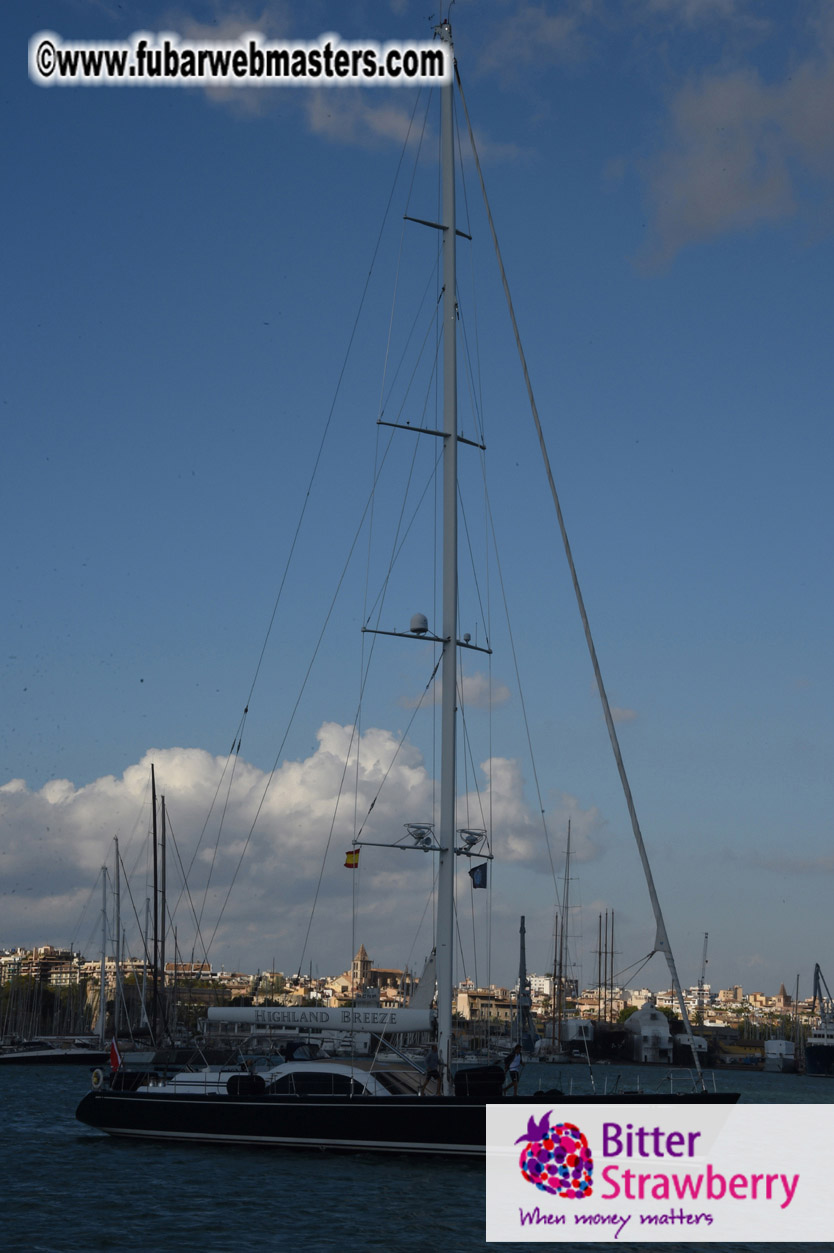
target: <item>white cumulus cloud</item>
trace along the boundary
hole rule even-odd
[[[208,957],[219,967],[294,969],[300,961],[319,963],[322,975],[346,968],[357,934],[381,964],[419,963],[429,948],[434,859],[420,853],[363,847],[359,873],[344,869],[344,855],[359,826],[363,840],[388,844],[401,838],[408,821],[431,821],[438,790],[418,749],[384,729],[368,728],[357,743],[350,728],[328,722],[319,729],[316,748],[304,759],[283,762],[273,775],[242,759],[219,757],[197,748],[151,749],[119,777],[106,775],[81,788],[66,780],[54,780],[33,792],[18,778],[0,788],[0,896],[2,903],[0,946],[72,943],[96,955],[100,898],[94,889],[102,864],[112,865],[116,835],[125,872],[122,925],[135,936],[128,944],[138,950],[144,902],[150,891],[150,766],[155,765],[158,795],[165,795],[168,818],[168,887],[181,953],[199,955],[217,930]],[[497,757],[482,764],[484,785],[459,800],[460,825],[490,825],[497,858],[539,871],[549,865],[540,815],[525,802],[523,774],[517,762]],[[595,855],[594,833],[600,825],[596,810],[581,811],[573,799],[559,796],[547,818],[561,858],[568,815],[572,816],[575,854],[580,861]],[[351,919],[354,889],[358,900],[356,931]],[[305,939],[316,894],[318,901],[306,948]],[[197,936],[194,914],[201,917],[202,942]]]

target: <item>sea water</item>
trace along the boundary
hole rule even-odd
[[[484,1168],[475,1162],[414,1158],[406,1155],[352,1154],[156,1144],[111,1139],[76,1122],[73,1112],[90,1084],[86,1070],[76,1067],[0,1067],[0,1250],[4,1253],[88,1253],[102,1249],[148,1253],[236,1253],[246,1250],[312,1253],[389,1250],[395,1253],[529,1248],[527,1244],[484,1245]],[[718,1086],[741,1092],[742,1100],[758,1102],[834,1102],[834,1082],[791,1075],[721,1072]],[[668,1090],[667,1072],[617,1066],[596,1070],[597,1091],[640,1085],[644,1091]],[[522,1076],[521,1094],[559,1085],[568,1090],[573,1068],[527,1066]],[[669,1243],[646,1245],[608,1243],[582,1247],[633,1252],[649,1247],[661,1253],[703,1253],[719,1245]],[[834,1248],[834,1246],[760,1244],[722,1246],[735,1252]],[[674,1086],[683,1089],[680,1071]]]

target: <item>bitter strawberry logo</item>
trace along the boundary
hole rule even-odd
[[[519,1162],[523,1177],[542,1191],[567,1198],[581,1199],[592,1195],[593,1164],[592,1153],[585,1136],[576,1125],[569,1123],[550,1124],[550,1111],[538,1122],[531,1116],[528,1121],[527,1132],[514,1142],[524,1143]]]

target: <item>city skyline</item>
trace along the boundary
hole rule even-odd
[[[344,970],[316,976],[259,968],[252,971],[215,969],[207,962],[182,962],[167,958],[165,965],[166,979],[193,979],[197,981],[248,983],[252,994],[259,999],[275,994],[271,981],[282,980],[281,994],[306,987],[335,993],[381,987],[380,976],[385,976],[385,985],[389,991],[395,988],[394,978],[398,976],[413,988],[420,982],[420,972],[379,965],[369,957],[362,944]],[[77,974],[98,979],[101,967],[101,956],[90,957],[82,953],[46,944],[27,949],[19,946],[0,950],[0,984],[13,974],[32,978],[50,966],[64,973],[56,985],[64,986],[67,966],[73,966]],[[746,1003],[766,1010],[769,1002],[784,1010],[786,1006],[802,1006],[807,1010],[814,1000],[813,994],[797,997],[781,984],[777,992],[743,989],[740,984],[717,990],[705,981],[682,989],[689,1011],[701,996],[712,1009]],[[677,995],[672,987],[657,990],[617,983],[580,985],[573,977],[562,976],[568,1001],[576,1001],[604,993],[619,1002],[636,1005],[635,997],[646,997],[676,1009]],[[526,979],[535,1006],[551,999],[560,975],[530,971]],[[152,968],[140,957],[125,956],[118,960],[110,953],[105,959],[106,978],[112,983],[117,966],[135,977]],[[455,984],[455,991],[516,996],[520,983],[479,985],[466,978]],[[357,979],[357,963],[363,958],[367,978]],[[45,981],[55,986],[54,971]]]

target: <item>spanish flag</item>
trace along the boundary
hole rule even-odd
[[[345,868],[354,869],[358,867],[360,849],[353,849],[346,852]]]

